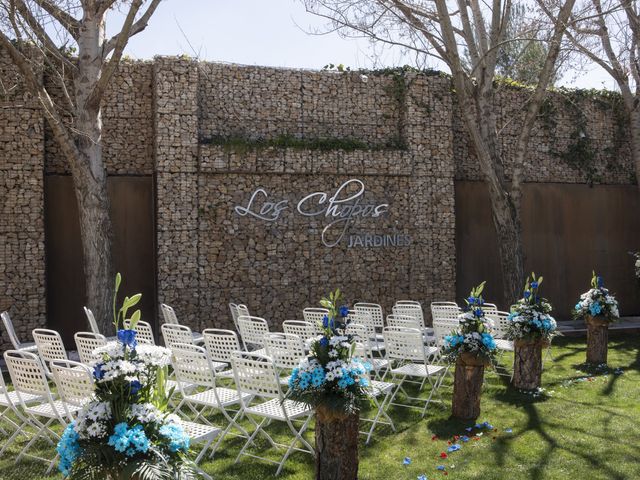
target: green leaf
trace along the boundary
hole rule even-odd
[[[130,320],[130,329],[134,329],[141,318],[141,311],[138,309],[131,315]]]

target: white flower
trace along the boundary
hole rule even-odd
[[[133,404],[131,407],[131,413],[132,417],[136,419],[142,423],[147,423],[160,422],[162,419],[162,412],[156,408],[153,404],[149,403],[143,404]]]
[[[101,437],[105,435],[106,435],[106,428],[104,424],[103,423],[95,422],[97,423],[92,423],[86,430],[86,434],[90,437]]]
[[[136,347],[136,352],[139,359],[145,363],[148,364],[159,367],[168,366],[171,362],[171,353],[170,349],[152,345],[141,344]]]

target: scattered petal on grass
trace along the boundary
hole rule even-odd
[[[477,437],[481,437],[483,434],[483,432],[480,432],[476,434]]]
[[[409,457],[405,457],[403,461],[403,465],[406,465],[404,466],[411,464],[411,458]]]
[[[448,456],[445,452],[441,452],[440,457],[440,458],[444,458],[443,459],[448,457]]]
[[[466,436],[462,436],[461,439],[463,442],[467,442],[469,441],[469,437],[465,435]]]
[[[445,466],[444,465],[440,465],[436,467],[438,469],[436,470],[443,471],[445,470]]]
[[[449,446],[447,450],[449,452],[453,452],[457,451],[461,449],[461,446],[457,444],[455,444],[450,446]]]
[[[512,428],[508,428],[504,430],[506,434],[507,433],[511,433],[513,432]]]
[[[428,480],[427,476],[424,474],[417,476],[417,480]]]
[[[473,429],[473,427],[469,427],[465,429],[467,432],[471,432]]]
[[[431,438],[432,441],[438,440],[438,436],[437,435],[433,435]]]

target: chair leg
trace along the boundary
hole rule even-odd
[[[246,417],[252,421],[257,427],[245,443],[242,448],[235,460],[234,464],[237,463],[249,445],[253,443],[254,439],[262,428],[262,425],[268,420],[265,418],[258,424],[249,416]]]
[[[281,472],[284,464],[290,455],[294,450],[295,444],[299,442],[304,446],[306,445],[310,450],[310,453],[314,453],[314,450],[302,436],[306,430],[307,427],[311,419],[311,415],[309,415],[300,430],[296,430],[293,426],[288,418],[287,419],[290,429],[294,435],[294,438],[278,466],[275,476],[278,476]]]

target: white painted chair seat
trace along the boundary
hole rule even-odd
[[[436,375],[445,370],[445,367],[441,366],[420,364],[416,363],[409,363],[399,367],[391,369],[391,371],[394,375],[409,376],[427,377],[428,376]]]
[[[514,345],[513,341],[508,340],[504,339],[495,339],[495,342],[497,349],[507,351],[514,351]]]
[[[439,353],[439,348],[434,346],[425,346],[424,348],[426,357],[430,357],[433,356]]]
[[[186,421],[181,421],[180,425],[182,426],[185,432],[190,438],[191,442],[198,443],[215,438],[223,431],[216,427],[208,425],[202,424]]]
[[[383,358],[368,358],[366,361],[371,364],[374,371],[377,372],[381,369],[383,369],[388,368],[389,362],[387,359]]]
[[[73,414],[81,410],[81,406],[74,405],[60,400],[56,400],[51,403],[45,403],[39,404],[25,408],[26,411],[31,414],[55,419],[66,416],[68,411]]]
[[[166,383],[166,390],[168,391],[174,388],[177,393],[180,389],[181,386],[184,391],[193,391],[196,387],[197,385],[192,383],[184,382],[179,382],[175,380],[167,380]]]
[[[392,391],[396,384],[387,382],[372,380],[370,383],[371,389],[369,394],[374,397],[379,397],[377,396],[385,395],[391,391]]]
[[[13,391],[7,391],[3,389],[0,392],[0,406],[7,407],[11,405],[18,405],[20,400],[19,400],[17,392]],[[33,403],[38,402],[43,400],[42,396],[23,392],[20,395],[24,403]]]
[[[186,396],[185,399],[190,402],[210,406],[217,408],[229,406],[238,403],[240,397],[237,390],[221,387],[217,387],[217,388],[204,391]],[[249,400],[252,395],[242,392],[242,398],[244,399]]]
[[[247,407],[245,413],[258,415],[264,417],[285,421],[288,414],[289,419],[294,419],[309,415],[309,413],[313,411],[313,408],[308,404],[287,399],[286,398],[282,404],[278,398],[274,398],[265,402]],[[286,416],[283,410],[283,403],[286,410]]]

